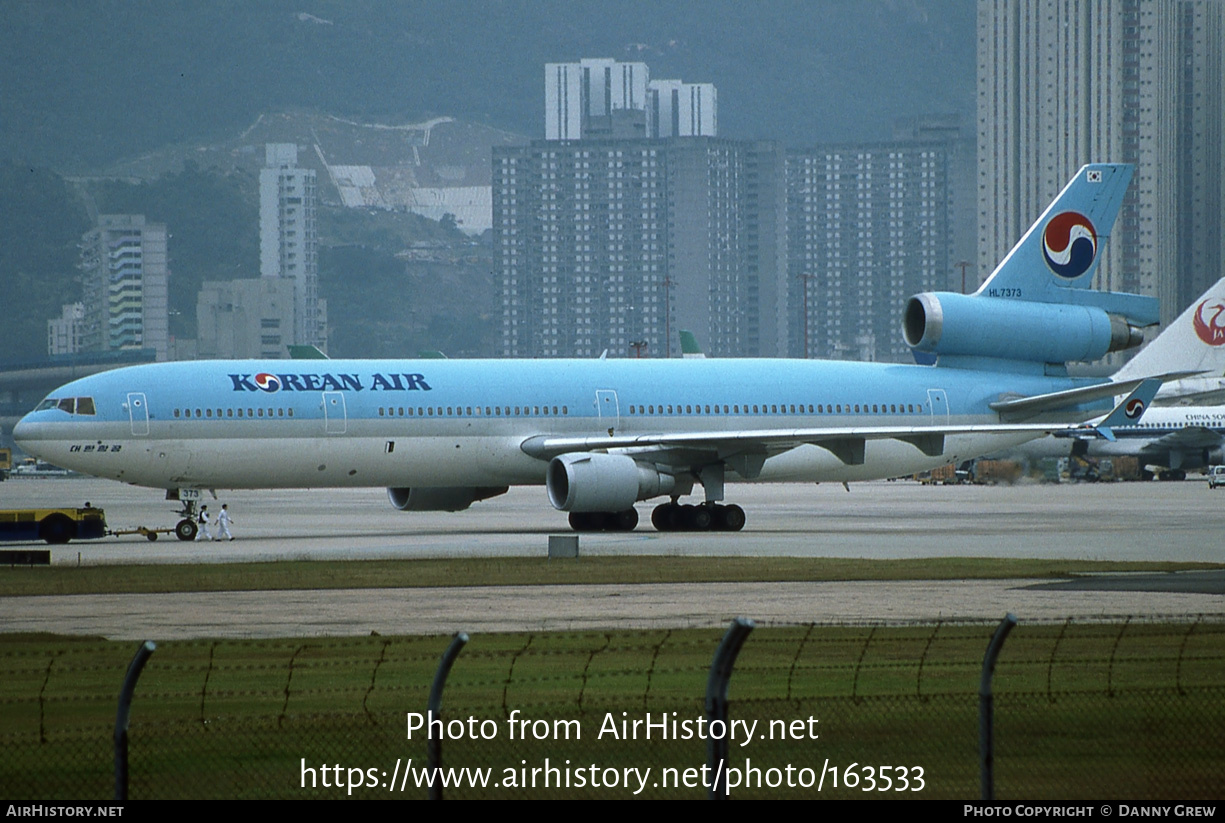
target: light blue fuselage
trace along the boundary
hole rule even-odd
[[[111,371],[68,383],[19,423],[13,434],[25,451],[65,468],[150,487],[251,488],[369,486],[495,486],[545,483],[547,461],[523,450],[528,438],[711,432],[771,431],[831,427],[921,426],[1001,422],[987,404],[1012,396],[1041,394],[1100,381],[957,368],[796,360],[691,359],[687,360],[357,360],[208,361],[150,364]],[[863,480],[911,473],[1023,442],[1035,433],[949,435],[940,454],[926,454],[911,443],[893,439],[868,440],[863,462],[849,465],[829,449],[806,443],[769,456],[755,481]],[[1103,401],[1050,419],[1080,420],[1110,404]],[[91,398],[92,415],[84,405],[62,407],[73,398]],[[672,464],[687,459],[673,450],[666,459]],[[731,462],[728,480],[738,479]]]

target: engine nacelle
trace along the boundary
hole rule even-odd
[[[652,465],[638,462],[628,456],[597,453],[562,454],[552,459],[548,465],[546,485],[551,504],[558,510],[570,512],[619,512],[631,508],[635,502],[671,492],[675,485],[675,477],[661,472]]]
[[[906,343],[919,351],[945,355],[985,357],[1046,363],[1095,360],[1110,352],[1134,347],[1143,342],[1143,331],[1122,318],[1095,307],[1016,300],[946,293],[927,292],[910,297],[904,313],[903,330]]]
[[[403,511],[461,511],[466,509],[474,502],[503,494],[509,490],[507,486],[499,487],[407,487],[387,489],[389,500],[396,509]]]

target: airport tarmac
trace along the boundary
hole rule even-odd
[[[960,581],[512,587],[0,598],[2,631],[47,631],[125,638],[296,636],[613,628],[721,625],[737,614],[768,622],[906,620],[946,618],[997,619],[1009,610],[1025,619],[1225,614],[1225,576],[1214,574],[1123,576],[1053,587],[1031,581]],[[742,533],[657,533],[648,525],[650,505],[639,504],[643,523],[634,533],[581,535],[580,555],[775,556],[902,558],[960,556],[1145,561],[1150,560],[1225,562],[1225,492],[1211,492],[1201,478],[1178,483],[926,487],[909,481],[835,485],[729,486],[729,500],[745,507],[749,522]],[[569,533],[563,514],[549,507],[543,488],[521,488],[460,513],[397,512],[380,489],[222,492],[209,510],[228,502],[237,541],[181,543],[168,534],[153,543],[137,535],[78,542],[52,549],[53,563],[73,565],[546,555],[548,535]],[[111,528],[173,526],[178,516],[160,492],[91,479],[16,479],[0,484],[0,508],[91,504],[105,509]]]

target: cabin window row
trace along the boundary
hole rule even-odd
[[[882,404],[823,404],[743,404],[743,414],[862,414],[867,413],[882,414],[924,414],[923,404],[904,403]],[[741,414],[741,404],[671,405],[640,405],[629,404],[629,415],[684,414]]]
[[[540,416],[568,416],[568,405],[560,406],[521,406],[451,407],[378,407],[379,417],[472,417],[476,416],[497,417]]]
[[[290,408],[279,407],[257,408],[208,408],[204,409],[176,408],[172,412],[175,418],[255,418],[294,417],[294,410]]]

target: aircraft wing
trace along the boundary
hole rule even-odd
[[[865,461],[865,447],[868,440],[896,440],[910,443],[926,455],[937,456],[944,453],[946,436],[962,434],[1005,434],[1030,433],[1036,437],[1065,429],[1066,423],[1001,424],[865,427],[838,427],[782,430],[696,431],[692,432],[578,437],[535,436],[523,442],[520,447],[527,454],[545,460],[567,453],[599,451],[617,453],[667,465],[698,465],[725,462],[744,478],[756,477],[766,459],[806,444],[825,448],[846,465],[862,465]]]
[[[1210,428],[1202,426],[1187,426],[1156,438],[1144,446],[1145,451],[1155,450],[1190,451],[1216,447],[1222,443],[1222,435]]]
[[[718,431],[670,432],[618,435],[610,428],[608,436],[563,437],[546,435],[531,436],[520,445],[526,454],[546,461],[565,453],[597,451],[614,451],[668,464],[727,461],[744,477],[753,477],[764,459],[804,445],[813,445],[826,449],[847,465],[864,464],[866,441],[871,440],[896,440],[909,443],[926,455],[937,456],[944,453],[946,436],[974,434],[1031,434],[1035,437],[1068,429],[1068,423],[1044,423],[954,424],[910,426],[854,426]],[[1156,390],[1157,380],[1136,380],[1137,386],[1115,408],[1107,418],[1123,413],[1140,396],[1149,399]]]

